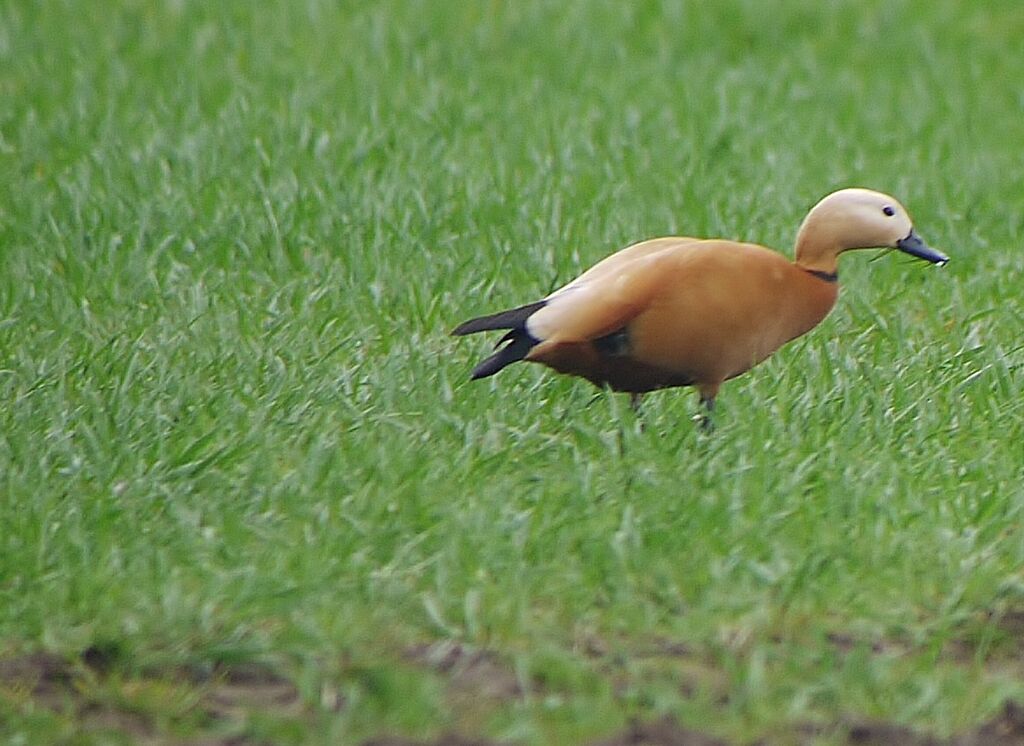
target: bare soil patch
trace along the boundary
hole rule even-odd
[[[870,721],[843,725],[837,730],[841,737],[847,744],[859,746],[1024,746],[1024,707],[1008,700],[999,713],[991,719],[972,729],[947,739],[941,738],[897,724],[880,721]],[[838,732],[830,727],[807,726],[800,729],[808,741],[815,736]]]
[[[362,746],[500,746],[496,742],[473,738],[466,738],[453,734],[444,734],[434,740],[422,741],[398,737],[379,737],[363,742]]]
[[[943,742],[930,736],[918,733],[909,728],[895,724],[883,722],[868,722],[850,726],[847,733],[847,743],[862,746],[938,746]]]
[[[646,723],[633,723],[622,733],[592,743],[591,746],[727,746],[726,742],[712,736],[680,726],[674,718],[666,717],[659,720]]]
[[[513,670],[502,662],[499,656],[492,651],[472,649],[459,643],[443,642],[439,643],[417,645],[406,649],[404,658],[413,663],[426,666],[446,677],[449,688],[454,695],[472,695],[476,697],[494,699],[518,698],[524,694],[524,688]]]
[[[55,708],[61,704],[72,683],[73,675],[66,661],[58,656],[46,653],[38,652],[17,657],[0,660],[0,687],[11,690],[16,694],[30,695],[36,702],[46,707]]]
[[[144,706],[132,704],[130,693],[146,686],[188,687],[197,690],[194,705],[178,713],[183,723],[197,727],[202,731],[225,732],[226,736],[205,735],[187,741],[205,746],[242,746],[259,743],[244,736],[245,723],[251,712],[268,711],[279,717],[299,718],[306,712],[294,683],[270,668],[259,664],[226,665],[216,664],[207,670],[185,667],[145,672],[140,679],[111,679],[119,658],[116,651],[91,646],[76,658],[67,658],[50,653],[38,652],[0,660],[0,697],[13,703],[46,708],[73,718],[87,732],[117,732],[130,736],[134,742],[142,744],[156,740],[166,743],[165,734],[159,734],[155,718]]]
[[[293,682],[270,667],[259,663],[225,664],[146,671],[137,679],[118,678],[118,651],[90,648],[74,659],[42,652],[0,659],[0,697],[17,706],[45,707],[75,719],[86,732],[120,732],[138,743],[167,743],[166,715],[158,722],[153,714],[119,694],[137,685],[170,686],[180,684],[195,695],[184,719],[194,735],[182,742],[212,746],[253,746],[260,742],[247,736],[245,724],[253,713],[260,712],[298,721],[311,715]],[[855,746],[1024,746],[1024,706],[1007,701],[998,714],[976,727],[946,740],[898,724],[879,721],[793,726],[793,731],[775,734],[786,743],[809,743],[825,734]],[[526,687],[535,692],[542,688],[536,681],[524,684],[507,663],[493,651],[474,649],[454,642],[417,645],[404,651],[403,658],[410,663],[430,668],[445,678],[455,705],[522,698]],[[729,742],[666,717],[657,720],[633,722],[621,732],[590,742],[589,746],[724,746]],[[470,735],[445,733],[430,740],[384,735],[363,742],[363,746],[499,746],[498,742]],[[662,658],[685,662],[697,655],[686,646],[660,641],[636,651],[636,658]],[[859,642],[841,639],[831,641],[839,648],[861,646]],[[615,655],[607,655],[607,664],[615,669]],[[607,651],[594,650],[594,657],[602,658]],[[773,741],[769,738],[755,743],[769,746]]]
[[[216,677],[214,684],[208,688],[202,702],[207,712],[216,718],[242,720],[253,710],[271,710],[277,714],[297,718],[303,714],[304,709],[297,689],[291,681],[268,668],[257,664],[246,664],[228,668]]]

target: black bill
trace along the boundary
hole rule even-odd
[[[940,266],[944,265],[949,261],[949,257],[937,250],[928,246],[912,228],[910,232],[905,238],[898,241],[895,247],[899,250],[910,255]]]

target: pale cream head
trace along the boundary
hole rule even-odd
[[[835,273],[837,255],[846,250],[869,248],[895,248],[933,263],[944,264],[949,258],[926,246],[914,231],[912,222],[905,208],[891,196],[862,188],[848,188],[829,194],[813,207],[801,225],[796,242],[796,263],[806,268]]]

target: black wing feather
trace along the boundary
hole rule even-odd
[[[524,329],[526,321],[531,315],[546,305],[546,301],[543,300],[493,314],[472,319],[465,322],[456,327],[450,334],[460,336],[485,331],[500,329]]]

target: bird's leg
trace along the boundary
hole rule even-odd
[[[631,408],[635,416],[639,422],[640,432],[645,431],[645,424],[641,407],[642,393],[632,392],[629,399]]]
[[[700,404],[703,410],[698,416],[701,430],[705,433],[711,433],[714,429],[714,423],[712,419],[715,403],[715,399],[719,388],[719,384],[700,386]]]
[[[711,433],[714,429],[714,423],[712,418],[712,414],[714,409],[715,401],[714,397],[706,397],[702,396],[700,400],[701,405],[705,411],[700,416],[699,424],[702,431],[706,433]]]

